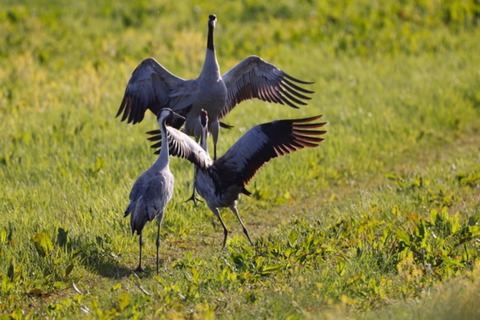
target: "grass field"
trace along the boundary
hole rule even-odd
[[[477,0],[453,1],[316,1],[213,1],[202,6],[192,1],[124,1],[5,1],[0,9],[0,215],[0,319],[61,318],[187,318],[198,319],[225,318],[320,319],[345,318],[376,319],[475,319],[480,317],[480,56],[480,5]],[[240,104],[224,120],[235,128],[221,132],[218,153],[223,154],[247,129],[261,122],[322,114],[328,122],[326,140],[320,146],[270,161],[247,186],[254,195],[240,199],[239,211],[255,242],[251,247],[231,212],[224,211],[223,218],[232,231],[225,249],[221,250],[222,232],[219,223],[203,202],[196,208],[184,201],[191,193],[192,167],[188,162],[172,158],[171,168],[176,180],[174,197],[168,206],[162,229],[160,275],[155,274],[155,224],[147,225],[144,234],[145,273],[133,274],[138,255],[138,240],[123,215],[132,183],[155,159],[144,132],[158,127],[151,113],[138,126],[127,125],[114,117],[131,73],[142,59],[152,56],[175,74],[190,79],[199,74],[204,59],[208,14],[217,13],[216,50],[223,73],[247,55],[256,54],[297,78],[315,81],[313,100],[299,110],[255,100]]]

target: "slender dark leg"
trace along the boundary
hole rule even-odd
[[[140,232],[139,237],[139,263],[138,267],[133,271],[138,272],[144,272],[144,271],[141,266],[142,256],[142,243],[143,245],[142,238],[142,232]]]
[[[234,205],[230,206],[230,208],[234,214],[235,214],[243,229],[244,234],[246,235],[251,245],[252,244],[253,246],[253,243],[245,226],[239,215],[236,205],[235,203]]]
[[[201,199],[196,196],[196,191],[194,186],[193,190],[192,195],[184,202],[193,201],[195,207],[197,207],[197,202],[204,202]]]
[[[218,208],[211,208],[212,212],[217,216],[224,230],[224,236],[223,245],[222,247],[224,248],[226,244],[227,236],[229,232],[225,224],[222,219],[219,211]]]
[[[161,219],[157,218],[158,220],[157,230],[156,247],[156,264],[157,276],[159,272],[159,256],[160,238],[160,233]]]
[[[195,207],[197,207],[197,202],[202,202],[202,200],[196,196],[195,179],[197,169],[198,168],[194,167],[194,177],[193,182],[194,180],[193,186],[193,190],[192,195],[184,202],[193,201]]]

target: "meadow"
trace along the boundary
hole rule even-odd
[[[476,319],[480,317],[480,38],[480,4],[477,0],[344,1],[209,1],[208,5],[189,1],[63,1],[3,0],[0,10],[0,262],[0,319],[70,318],[187,319],[333,319]],[[250,246],[232,213],[224,209],[222,217],[233,233],[222,250],[222,228],[204,202],[197,207],[183,201],[191,194],[192,166],[182,159],[171,159],[170,166],[176,180],[174,197],[168,206],[162,228],[160,274],[155,273],[155,223],[147,225],[144,232],[144,273],[134,273],[138,256],[138,240],[123,215],[133,181],[156,160],[145,132],[159,127],[152,113],[135,126],[120,122],[115,116],[131,72],[144,58],[153,57],[177,76],[193,78],[199,74],[205,52],[208,14],[212,13],[218,17],[215,39],[218,60],[223,73],[248,55],[256,54],[297,78],[314,81],[312,101],[298,110],[257,100],[240,103],[224,120],[234,128],[222,131],[218,148],[221,155],[249,128],[261,122],[321,114],[328,121],[326,139],[320,146],[270,161],[250,182],[251,197],[242,197],[238,208],[255,244]]]

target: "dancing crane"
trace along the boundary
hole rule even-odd
[[[316,122],[322,115],[299,119],[279,120],[254,126],[241,137],[225,154],[216,160],[212,160],[209,155],[206,142],[208,121],[207,112],[202,110],[199,121],[202,126],[201,146],[179,130],[169,127],[167,133],[170,155],[186,159],[195,164],[195,187],[200,195],[206,202],[211,211],[217,216],[224,230],[223,246],[225,246],[228,230],[220,215],[219,208],[228,207],[234,213],[241,225],[244,233],[252,244],[248,231],[240,217],[237,207],[237,203],[241,193],[251,195],[244,187],[255,174],[259,168],[271,159],[288,154],[303,148],[311,148],[317,146],[324,140],[321,136],[327,131],[317,129],[324,126],[327,122]],[[155,131],[150,131],[153,136],[148,139],[154,141],[160,140]],[[156,148],[164,143],[162,138],[162,141],[151,146]]]
[[[185,122],[179,121],[168,124],[178,128],[184,125],[183,131],[199,141],[202,129],[199,119],[200,112],[202,108],[206,109],[211,121],[207,127],[212,136],[214,144],[214,159],[217,159],[217,145],[220,128],[220,120],[226,116],[237,104],[244,100],[256,98],[269,102],[284,104],[297,109],[299,105],[306,105],[305,101],[310,99],[308,95],[314,92],[298,86],[304,84],[313,84],[295,78],[291,76],[257,56],[249,56],[235,66],[226,73],[221,75],[214,48],[214,30],[217,18],[213,14],[209,16],[208,25],[207,48],[203,68],[198,78],[191,80],[186,80],[176,76],[170,72],[153,58],[148,58],[142,61],[133,72],[125,90],[124,96],[116,116],[122,115],[121,120],[134,124],[143,120],[146,110],[150,109],[155,115],[163,108],[167,107],[180,114],[186,118]]]
[[[157,116],[161,134],[161,139],[163,146],[159,153],[159,157],[152,166],[143,173],[136,181],[133,186],[129,196],[130,202],[125,210],[124,217],[130,215],[130,224],[132,233],[136,232],[139,236],[139,264],[135,271],[142,272],[142,232],[146,222],[151,221],[156,217],[157,221],[156,254],[156,268],[158,274],[159,264],[160,228],[163,220],[165,207],[173,195],[174,178],[169,168],[169,143],[166,137],[167,133],[166,124],[167,121],[175,121],[177,117],[180,121],[183,117],[177,114],[170,109],[161,109]]]

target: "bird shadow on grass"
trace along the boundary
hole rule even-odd
[[[117,261],[98,261],[96,262],[83,264],[86,268],[91,270],[97,272],[100,276],[108,278],[116,279],[128,277],[132,272],[132,270],[122,265]]]
[[[76,253],[75,255],[79,258],[80,263],[87,269],[97,273],[103,277],[115,279],[116,278],[123,278],[129,276],[133,271],[120,263],[121,256],[115,254],[111,249],[111,242],[108,236],[96,236],[94,241],[83,238],[71,239],[70,245]]]

